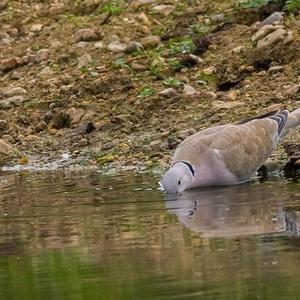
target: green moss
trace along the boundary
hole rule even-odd
[[[124,1],[120,0],[115,0],[111,1],[106,1],[106,3],[101,6],[99,10],[100,13],[109,13],[109,14],[117,16],[122,14],[124,11],[125,10],[124,5],[125,4]]]

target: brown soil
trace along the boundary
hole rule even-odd
[[[237,10],[232,1],[158,1],[154,0],[114,1],[16,1],[12,0],[0,7],[0,126],[0,137],[13,145],[18,153],[12,159],[12,163],[20,162],[26,164],[32,160],[46,161],[59,157],[64,153],[70,153],[73,162],[113,167],[128,166],[152,167],[156,165],[165,166],[177,144],[191,133],[209,126],[232,122],[270,110],[284,107],[290,110],[299,107],[300,45],[300,15],[286,15],[281,22],[285,31],[291,33],[291,39],[278,42],[265,49],[259,49],[251,39],[255,32],[254,23],[265,18],[279,8],[261,11]],[[112,50],[109,46],[116,42],[127,47],[131,41],[143,43],[146,49],[132,51]],[[147,43],[144,39],[154,35],[160,37],[161,42],[157,39]],[[185,92],[187,84],[196,90],[194,95]],[[160,95],[167,88],[175,89],[171,94]],[[90,29],[86,36],[78,32],[80,29]],[[157,9],[158,4],[168,4],[167,8]],[[292,140],[296,142],[300,139],[295,135]],[[13,91],[16,86],[23,90]]]

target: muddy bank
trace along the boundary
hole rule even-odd
[[[196,131],[213,125],[231,122],[278,108],[294,109],[299,107],[300,95],[299,83],[300,69],[300,19],[297,9],[289,11],[283,1],[255,8],[236,5],[237,1],[173,1],[172,4],[154,0],[116,1],[84,1],[76,2],[64,0],[58,3],[33,1],[29,4],[25,2],[10,1],[0,7],[0,139],[1,162],[26,165],[38,161],[42,165],[56,160],[71,164],[114,167],[136,166],[142,168],[167,165],[172,152],[180,141]],[[279,147],[273,159],[288,160],[283,147]],[[293,144],[299,143],[299,136],[295,134],[287,140]]]

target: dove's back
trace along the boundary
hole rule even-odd
[[[234,184],[246,181],[256,172],[270,155],[284,132],[284,129],[288,119],[289,111],[280,111],[271,113],[236,124],[218,126],[206,129],[195,134],[189,137],[180,144],[175,152],[172,162],[173,164],[179,161],[185,161],[192,165],[195,169],[195,177],[194,186],[229,184]]]

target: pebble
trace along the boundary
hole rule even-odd
[[[54,115],[52,111],[49,111],[45,113],[43,117],[43,120],[47,123],[49,123],[53,117]]]
[[[81,147],[87,146],[89,143],[90,142],[86,139],[82,139],[78,142],[78,146]]]
[[[4,140],[2,139],[0,139],[0,162],[3,163],[6,156],[8,156],[11,152],[12,154],[13,149],[12,145]]]
[[[143,49],[143,45],[142,44],[138,42],[133,41],[131,42],[125,47],[124,52],[129,54],[130,53],[131,53],[138,50]]]
[[[127,46],[118,41],[114,41],[110,43],[109,43],[107,47],[108,49],[109,50],[113,52],[123,52],[125,49],[126,47]]]
[[[273,66],[268,69],[268,73],[274,74],[275,73],[281,72],[285,69],[284,68],[283,66]]]
[[[246,49],[246,47],[244,46],[239,46],[235,48],[230,51],[234,54],[239,54],[245,51]]]
[[[187,84],[185,84],[183,90],[184,97],[185,96],[189,98],[197,98],[199,96],[199,92],[197,91],[191,86]]]
[[[39,77],[45,79],[49,78],[50,77],[54,74],[53,70],[48,66],[44,67],[37,75],[37,77]]]
[[[91,56],[87,53],[85,53],[80,57],[79,56],[77,66],[78,68],[87,67],[93,60]]]
[[[169,15],[174,11],[175,7],[174,5],[160,4],[162,5],[157,5],[153,7],[152,8],[153,11],[157,13],[161,14],[165,16],[168,16]]]
[[[77,31],[74,35],[75,42],[81,42],[79,41],[90,42],[97,41],[103,38],[103,34],[99,31],[91,29],[85,28],[87,29],[81,29]]]
[[[210,20],[215,23],[219,23],[224,21],[225,17],[224,13],[219,13],[221,14],[216,14],[210,17]]]
[[[4,95],[10,97],[20,95],[26,95],[27,93],[27,92],[24,88],[18,87],[14,87],[14,88],[4,91]]]
[[[100,42],[97,42],[94,44],[95,48],[99,49],[103,49],[104,47],[104,46],[103,42],[99,41]]]
[[[0,61],[0,71],[6,72],[11,70],[15,68],[18,64],[18,60],[14,57],[12,58],[4,59]]]
[[[0,123],[0,132],[2,133],[6,131],[9,127],[9,125],[7,121],[6,120],[2,120],[1,118]]]
[[[283,40],[286,34],[286,30],[280,28],[275,31],[271,33],[264,38],[258,41],[257,46],[258,49],[263,49],[267,48],[280,41]]]
[[[284,93],[286,97],[293,97],[300,92],[300,84],[296,84],[296,85],[291,86],[286,89]]]
[[[39,63],[40,62],[45,61],[49,59],[50,53],[49,49],[39,49],[41,50],[37,51],[35,58],[35,61]]]
[[[151,24],[151,22],[147,16],[144,12],[141,12],[137,17],[138,20],[145,25],[150,26]]]
[[[17,95],[16,96],[10,97],[4,100],[0,101],[0,108],[7,109],[11,108],[13,106],[20,106],[21,103],[25,100],[23,95]]]
[[[152,48],[158,46],[161,42],[161,38],[159,36],[155,35],[151,35],[142,39],[141,44],[142,44],[144,48]]]
[[[178,94],[174,88],[167,88],[165,89],[160,92],[159,91],[159,95],[160,95],[167,98],[172,98],[178,96]]]
[[[33,32],[40,32],[42,30],[43,26],[43,24],[33,24],[31,27],[30,31]]]
[[[78,124],[83,116],[84,114],[84,110],[80,108],[72,107],[68,109],[67,112],[70,117],[71,124]]]
[[[141,64],[134,62],[131,64],[132,69],[136,71],[144,71],[148,69],[147,66],[145,66]]]
[[[54,115],[54,116],[51,122],[51,128],[58,129],[59,129],[71,126],[70,125],[70,117],[65,111],[61,111]]]

